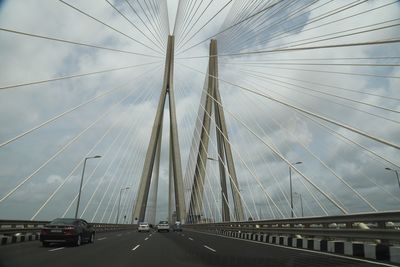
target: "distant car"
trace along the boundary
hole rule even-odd
[[[141,222],[140,224],[139,222],[138,228],[138,232],[150,232],[150,225],[146,222]]]
[[[157,231],[160,232],[164,231],[168,232],[170,231],[170,227],[168,221],[160,221],[158,225],[157,226]]]
[[[95,231],[93,227],[83,219],[58,218],[47,224],[41,229],[40,240],[45,248],[47,246],[51,243],[68,243],[72,244],[76,246],[80,246],[84,242],[93,243],[95,236]]]
[[[172,228],[173,228],[174,233],[176,231],[182,231],[182,226],[180,222],[181,221],[176,221]]]

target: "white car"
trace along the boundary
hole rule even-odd
[[[170,227],[168,221],[160,221],[160,222],[157,227],[157,231],[159,232],[164,231],[168,232],[170,231]]]
[[[150,227],[148,223],[146,222],[141,222],[140,224],[139,222],[138,228],[138,232],[150,232]]]

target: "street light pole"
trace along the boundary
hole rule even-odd
[[[400,181],[399,177],[398,170],[395,170],[387,167],[387,168],[384,169],[395,172],[397,179],[399,187],[400,190]]]
[[[120,211],[120,207],[121,197],[122,191],[130,189],[130,187],[125,187],[127,188],[121,188],[120,191],[119,198],[118,207],[116,220],[116,224],[118,224]]]
[[[292,183],[291,170],[291,166],[289,166],[289,172],[290,188],[290,196],[291,212],[291,218],[295,217],[294,216],[293,207],[293,196]],[[292,165],[302,164],[302,162],[298,161],[300,162],[292,163]]]
[[[299,193],[301,206],[301,212],[303,218],[304,216],[303,201],[302,197],[301,193],[300,195]]]
[[[77,203],[75,214],[75,219],[77,219],[78,215],[79,206],[80,202],[82,186],[83,182],[84,174],[85,170],[86,162],[88,159],[99,158],[101,158],[101,156],[97,156],[99,155],[91,157],[86,157],[84,160],[83,168],[82,173],[80,184]]]

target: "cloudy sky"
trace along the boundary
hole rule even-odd
[[[195,163],[192,143],[198,144],[204,105],[209,43],[211,38],[217,39],[219,59],[219,85],[244,208],[247,217],[262,219],[290,216],[289,193],[289,162],[303,162],[292,169],[295,216],[301,216],[301,197],[304,216],[396,210],[400,203],[400,188],[394,171],[384,169],[399,170],[400,114],[400,44],[400,3],[396,1],[243,1],[235,0],[213,1],[180,1],[174,0],[136,1],[114,0],[105,1],[3,0],[0,4],[0,212],[1,219],[28,219],[45,220],[74,214],[83,160],[87,156],[102,155],[101,159],[87,160],[80,215],[90,221],[115,222],[120,188],[131,187],[121,195],[121,213],[130,221],[156,108],[162,85],[167,35],[175,31],[175,67],[174,84],[186,199],[190,193]],[[218,220],[221,203],[218,163],[207,161],[203,217]],[[157,219],[164,219],[167,215],[169,118],[165,112],[157,208]],[[212,116],[208,155],[217,159],[215,122]],[[232,196],[229,192],[229,202],[232,213]]]

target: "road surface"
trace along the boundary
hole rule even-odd
[[[279,267],[294,266],[299,267],[326,266],[348,266],[367,267],[388,266],[392,265],[352,259],[341,256],[335,256],[303,250],[289,248],[219,236],[191,231],[187,231],[176,233],[138,233],[134,231],[117,232],[98,234],[94,244],[85,244],[79,247],[59,245],[53,245],[49,247],[42,247],[40,242],[36,241],[6,245],[0,247],[0,267],[55,267],[71,267],[90,266],[106,267],[113,266],[117,267],[130,266],[196,267],[203,266],[249,266],[253,267],[258,266]]]

